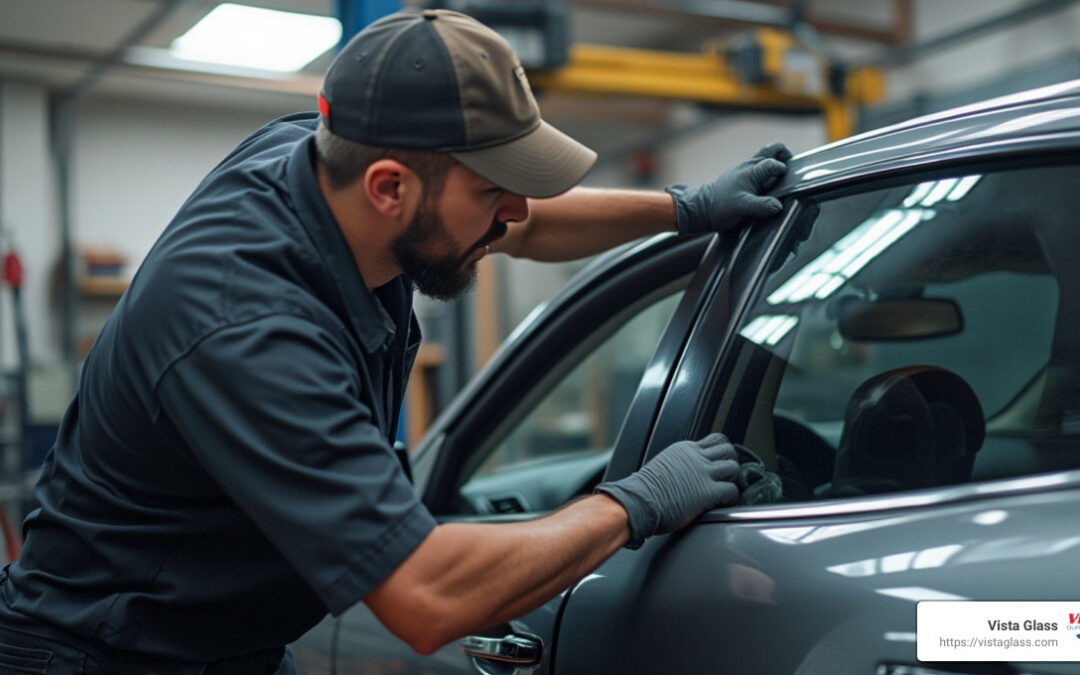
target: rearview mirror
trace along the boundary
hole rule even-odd
[[[963,329],[963,320],[960,308],[954,300],[935,298],[916,298],[864,300],[847,296],[838,303],[838,330],[844,339],[857,342],[913,340],[940,337],[957,333]]]

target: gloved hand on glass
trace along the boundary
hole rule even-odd
[[[711,182],[695,187],[678,184],[664,188],[672,197],[676,208],[677,230],[680,235],[694,235],[736,229],[753,221],[776,215],[783,207],[778,199],[763,195],[775,186],[787,170],[786,162],[793,156],[783,143],[774,143],[761,149],[747,160],[736,165]]]
[[[739,498],[741,476],[735,448],[722,433],[714,433],[698,441],[682,441],[665,448],[637,472],[619,480],[600,484],[595,491],[611,496],[628,511],[630,538],[626,546],[632,549],[639,548],[647,537],[671,532],[688,524],[703,512],[716,507],[736,503]]]

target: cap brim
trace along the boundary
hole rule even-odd
[[[507,191],[527,197],[543,198],[561,194],[579,183],[596,161],[597,156],[595,152],[542,120],[536,129],[522,137],[501,145],[469,151],[451,153],[454,158],[476,173]]]

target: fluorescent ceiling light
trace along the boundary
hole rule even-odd
[[[224,3],[219,5],[188,31],[173,41],[170,50],[175,57],[183,59],[280,72],[296,72],[341,41],[341,23],[335,18],[267,9],[230,3]]]

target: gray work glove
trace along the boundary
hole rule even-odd
[[[703,512],[717,506],[733,504],[739,499],[739,467],[735,448],[722,433],[714,433],[698,441],[682,441],[665,448],[638,471],[623,479],[598,485],[594,491],[607,494],[620,503],[628,513],[630,536],[627,548],[637,549],[649,536],[671,532],[688,524]]]
[[[676,208],[677,230],[680,235],[693,235],[724,231],[740,227],[750,221],[776,215],[783,207],[778,199],[761,195],[774,187],[787,170],[786,163],[793,155],[783,143],[775,143],[761,149],[747,160],[727,170],[712,182],[691,188],[681,184],[664,188],[672,196]]]

